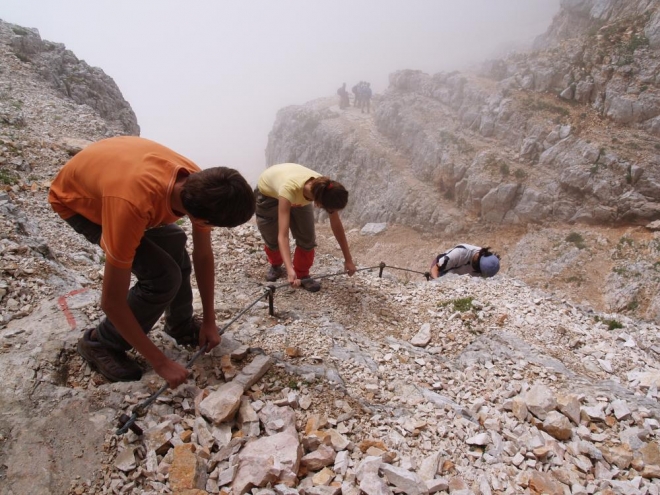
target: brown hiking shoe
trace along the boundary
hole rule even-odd
[[[141,379],[142,375],[142,370],[138,364],[123,351],[119,351],[108,348],[99,342],[91,339],[91,333],[95,329],[91,328],[86,330],[77,343],[77,351],[90,365],[111,381],[136,381]]]
[[[276,265],[278,266],[271,265],[266,275],[266,280],[269,282],[274,282],[285,275],[285,271],[283,265]]]
[[[300,279],[301,281],[301,286],[306,290],[310,292],[316,292],[320,290],[321,288],[321,283],[316,280],[308,276],[309,277],[304,277]]]
[[[193,317],[187,324],[178,326],[174,328],[169,328],[166,324],[165,331],[170,337],[174,338],[177,344],[181,346],[197,346],[199,342],[199,334],[201,327],[201,322],[198,317]]]

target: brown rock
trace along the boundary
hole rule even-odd
[[[529,489],[532,494],[547,495],[564,495],[562,484],[549,474],[537,471],[533,471],[530,476],[529,481]]]
[[[650,442],[640,449],[644,462],[646,466],[650,465],[654,465],[656,466],[660,465],[660,449],[659,444],[655,441]]]
[[[557,398],[558,409],[569,419],[575,424],[579,424],[580,420],[580,405],[579,401],[577,397],[569,394],[570,395],[558,395]]]
[[[185,444],[174,447],[173,460],[169,470],[169,484],[173,492],[177,493],[183,490],[199,488],[206,485],[205,472],[200,461],[194,453],[195,447],[193,444]]]
[[[370,447],[375,447],[383,451],[387,451],[389,450],[383,442],[379,440],[371,439],[367,439],[360,442],[358,446],[364,454]]]
[[[605,421],[605,422],[608,427],[612,428],[617,424],[617,420],[612,416],[606,416]]]
[[[543,430],[559,440],[567,440],[571,438],[572,434],[572,429],[571,424],[567,417],[558,411],[549,411],[543,423]]]
[[[368,456],[381,457],[386,453],[383,450],[373,446],[367,449],[366,454]]]
[[[545,446],[538,447],[534,449],[533,448],[533,453],[536,458],[540,460],[545,460],[551,452],[552,453],[553,453],[553,449],[549,446],[547,445],[543,445]]]
[[[449,480],[448,487],[449,491],[452,492],[458,490],[467,490],[468,488],[467,484],[465,482],[462,478],[458,477],[453,477]]]
[[[328,486],[335,476],[335,473],[330,469],[325,466],[322,470],[315,474],[312,478],[312,482],[314,486]]]
[[[451,460],[446,459],[445,461],[444,459],[440,465],[440,473],[447,473],[453,470],[455,465],[454,464]]]
[[[288,357],[293,358],[300,357],[302,354],[301,350],[297,347],[287,347],[285,351]]]
[[[603,448],[602,451],[603,455],[607,462],[616,466],[621,469],[627,469],[630,465],[633,459],[633,452],[629,445],[623,444],[607,448]]]
[[[512,413],[520,422],[524,422],[526,420],[528,412],[526,404],[521,397],[515,397],[512,401]]]
[[[223,355],[220,360],[220,364],[222,372],[226,380],[228,381],[232,379],[236,376],[237,372],[236,368],[232,364],[230,355]]]
[[[643,468],[641,475],[645,478],[650,479],[656,478],[660,478],[660,466],[656,465],[648,465]]]
[[[318,430],[319,430],[327,425],[327,418],[321,416],[317,414],[312,414],[308,419],[305,429],[305,435],[309,435]]]
[[[334,463],[336,455],[335,450],[331,447],[322,444],[317,450],[306,455],[301,460],[301,464],[310,470],[315,471]]]
[[[199,410],[202,416],[217,425],[233,417],[240,405],[240,400],[243,393],[243,386],[233,381],[222,385],[202,401],[199,406]]]

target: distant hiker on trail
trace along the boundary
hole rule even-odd
[[[446,252],[440,254],[434,258],[430,270],[431,277],[435,279],[449,273],[454,273],[459,275],[468,274],[472,276],[492,277],[499,271],[500,265],[500,255],[490,251],[490,247],[482,247],[466,244],[460,244]]]
[[[372,91],[370,87],[370,83],[366,82],[361,86],[358,90],[360,97],[360,103],[361,113],[364,113],[366,107],[366,113],[370,113],[370,102],[372,95]]]
[[[349,95],[346,89],[346,83],[343,83],[342,87],[340,87],[337,91],[337,93],[340,97],[339,108],[342,109],[346,108],[350,106],[349,99]]]
[[[360,106],[359,105],[359,101],[358,90],[360,82],[352,87],[352,92],[354,95],[354,102],[353,106],[356,107]]]
[[[309,272],[314,260],[316,241],[315,234],[314,215],[312,205],[322,208],[328,213],[332,231],[341,248],[344,258],[344,267],[349,276],[356,272],[339,213],[347,204],[348,192],[341,184],[299,164],[286,163],[271,166],[262,173],[258,181],[256,219],[259,230],[265,243],[265,252],[271,266],[266,276],[266,280],[272,282],[283,276],[287,277],[292,286],[301,286],[312,293],[320,290],[320,283],[309,276]],[[296,246],[292,262],[289,241],[289,228],[296,242]]]
[[[49,195],[50,205],[72,228],[105,251],[106,257],[101,298],[101,306],[106,316],[97,327],[86,329],[77,346],[78,352],[110,381],[132,381],[141,379],[142,371],[138,363],[125,353],[133,347],[148,361],[156,372],[173,388],[186,381],[189,371],[159,350],[146,335],[165,312],[165,332],[182,345],[207,345],[208,351],[220,343],[214,308],[214,259],[211,242],[211,226],[234,227],[249,220],[255,209],[254,192],[240,173],[230,168],[218,167],[202,170],[190,160],[155,142],[138,137],[124,136],[102,140],[87,147],[66,163],[52,183]],[[187,236],[175,222],[185,215],[192,221],[193,263],[203,308],[202,322],[193,317],[190,258],[186,249]],[[129,290],[132,273],[138,282]]]

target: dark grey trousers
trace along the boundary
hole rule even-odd
[[[278,238],[278,199],[265,196],[256,189],[256,216],[257,226],[265,243],[270,250],[279,251]],[[297,246],[305,250],[313,250],[316,244],[313,204],[309,204],[302,207],[292,207],[290,214],[290,230],[295,240]]]
[[[190,282],[191,268],[190,258],[186,249],[187,235],[176,223],[163,226],[146,230],[138,248],[131,269],[137,280],[136,284],[128,291],[127,301],[129,306],[144,332],[148,333],[164,312],[166,315],[165,330],[174,333],[190,324],[193,315],[192,300],[192,291]],[[121,336],[110,320],[106,316],[97,327],[97,339],[106,346],[118,350],[127,350],[132,348]],[[103,228],[78,214],[66,220],[75,231],[86,237],[89,242],[99,245]]]

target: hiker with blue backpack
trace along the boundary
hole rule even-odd
[[[497,253],[491,252],[490,247],[482,247],[466,244],[460,244],[445,252],[438,255],[434,258],[430,268],[430,272],[431,278],[435,279],[443,276],[450,272],[459,275],[468,274],[472,276],[491,277],[497,274],[500,268],[500,257]]]

